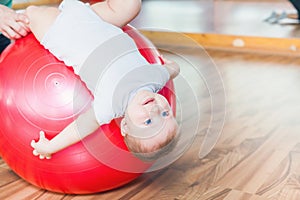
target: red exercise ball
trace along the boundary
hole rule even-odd
[[[114,120],[109,124],[101,126],[97,131],[80,142],[54,154],[50,160],[41,160],[37,157],[33,156],[30,141],[38,139],[40,130],[45,130],[47,138],[51,139],[88,107],[94,99],[85,86],[73,72],[72,68],[67,67],[41,46],[32,34],[12,43],[2,54],[0,62],[0,155],[12,170],[21,177],[30,183],[44,189],[56,192],[74,194],[84,194],[100,192],[119,187],[133,180],[142,174],[149,167],[149,163],[145,163],[136,158],[127,150],[119,129],[119,120]],[[142,55],[151,63],[161,63],[162,60],[158,52],[150,42],[131,26],[126,26],[123,30],[134,39]],[[173,92],[173,82],[169,81],[160,93],[166,97],[175,111],[175,96]],[[73,95],[76,88],[77,95]]]

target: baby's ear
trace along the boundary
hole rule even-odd
[[[126,136],[128,132],[128,127],[125,119],[124,117],[121,121],[121,128],[120,126],[121,130],[121,134],[124,138]]]

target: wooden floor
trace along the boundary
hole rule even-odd
[[[221,136],[217,144],[207,157],[199,159],[198,155],[203,136],[209,124],[210,96],[203,82],[210,79],[216,80],[216,76],[206,77],[202,80],[192,79],[187,80],[194,89],[193,93],[199,98],[199,104],[201,108],[201,115],[200,126],[197,130],[197,136],[192,146],[173,164],[162,170],[146,174],[129,184],[121,188],[100,194],[86,195],[68,195],[51,193],[35,187],[18,178],[3,161],[0,161],[0,199],[112,199],[132,200],[149,199],[189,199],[218,200],[222,199],[231,200],[263,200],[267,199],[278,200],[300,200],[299,180],[300,154],[300,103],[300,60],[292,57],[224,52],[225,51],[208,51],[209,55],[218,68],[222,76],[226,95],[226,119]],[[190,70],[201,69],[205,66],[209,67],[209,57],[204,54],[196,54],[194,49],[181,49],[179,55],[164,55],[180,62],[182,66],[182,76],[188,74]],[[195,109],[190,106],[191,99],[186,97],[187,90],[175,82],[182,109],[187,109],[189,113]],[[185,127],[181,134],[190,134],[195,131]],[[194,115],[184,118],[183,122],[193,119]],[[194,62],[193,67],[185,62],[181,60]]]

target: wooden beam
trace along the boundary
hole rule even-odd
[[[51,4],[55,5],[59,4],[62,0],[29,0],[25,1],[15,1],[12,6],[13,9],[16,10],[24,9],[30,5],[51,5]]]
[[[244,36],[232,35],[209,33],[187,33],[169,32],[155,31],[141,30],[142,34],[143,34],[152,41],[155,45],[160,46],[184,46],[191,47],[196,45],[200,45],[206,48],[210,48],[236,51],[255,52],[277,54],[282,54],[296,56],[300,56],[300,39],[294,38],[272,38],[262,37]]]

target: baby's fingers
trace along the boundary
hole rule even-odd
[[[51,159],[51,155],[44,155],[40,154],[39,157],[41,159],[46,159],[44,158],[48,159]]]
[[[32,152],[34,156],[38,156],[39,154],[36,150],[32,150],[34,151]]]
[[[45,132],[44,131],[40,131],[40,140],[42,140],[46,139],[45,134]]]
[[[36,143],[33,139],[31,142],[31,147],[35,148],[35,145]]]

